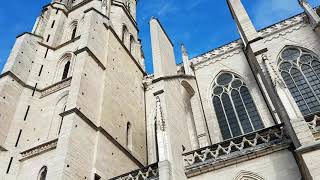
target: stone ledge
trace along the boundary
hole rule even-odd
[[[51,140],[50,140],[41,144],[26,150],[20,153],[22,157],[19,161],[23,161],[25,160],[41,154],[45,152],[49,151],[56,148],[57,146],[58,138],[55,139]]]
[[[71,84],[72,77],[68,77],[70,78],[67,78],[50,86],[45,88],[42,91],[41,89],[41,94],[40,98],[42,98],[49,95],[54,93],[60,90],[70,86]]]
[[[7,149],[6,149],[2,146],[0,146],[0,151],[7,151]]]

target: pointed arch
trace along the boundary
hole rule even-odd
[[[131,122],[127,122],[126,135],[126,145],[129,150],[132,150],[132,145],[133,147],[132,140],[132,127]]]
[[[47,173],[48,169],[47,166],[44,166],[40,169],[37,180],[46,180]]]
[[[241,77],[234,73],[227,71],[223,71],[218,73],[214,80],[212,88],[211,95],[213,105],[216,115],[218,123],[221,133],[223,139],[227,139],[249,133],[264,128],[264,125],[261,118],[250,92],[245,82]]]
[[[49,133],[53,136],[59,135],[60,133],[63,121],[63,118],[59,115],[62,113],[66,110],[67,100],[68,100],[69,90],[65,91],[58,96],[57,99],[56,103],[54,104],[54,108],[52,116],[50,128]]]
[[[280,74],[284,81],[301,112],[305,117],[309,117],[320,113],[320,61],[319,56],[310,50],[302,47],[296,46],[285,46],[280,52],[277,58],[278,69]]]
[[[66,41],[72,40],[76,37],[78,30],[78,20],[73,20],[69,25],[67,29],[66,35],[65,37]]]
[[[248,171],[240,171],[237,175],[233,180],[263,180],[265,179],[261,177],[261,176],[256,173],[255,173]]]
[[[73,69],[74,65],[74,61],[75,55],[71,52],[67,52],[63,54],[57,63],[56,71],[54,81],[57,82],[58,82],[72,76]]]
[[[129,32],[127,27],[124,23],[122,26],[121,35],[122,42],[125,44],[126,39],[127,35]]]
[[[133,36],[134,35],[130,35],[130,39],[129,50],[132,55],[134,52],[134,46],[135,40]]]

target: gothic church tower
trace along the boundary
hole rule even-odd
[[[43,180],[72,179],[107,179],[143,166],[147,164],[146,151],[146,143],[144,89],[142,81],[145,75],[144,66],[138,34],[136,19],[136,0],[54,0],[44,7],[31,33],[23,33],[18,37],[0,78],[0,93],[1,97],[0,106],[0,179],[11,180],[39,179]]]

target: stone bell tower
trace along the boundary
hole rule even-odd
[[[24,33],[18,36],[7,62],[0,77],[0,179],[13,180],[38,179],[42,180],[73,179],[107,179],[143,166],[147,164],[146,151],[145,108],[143,80],[145,73],[136,20],[136,0],[131,0],[54,0],[44,7],[31,32]]]

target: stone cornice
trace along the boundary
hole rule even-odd
[[[11,77],[15,80],[22,86],[29,89],[34,90],[34,89],[34,87],[30,85],[27,84],[18,77],[12,72],[11,71],[8,71],[4,72],[4,73],[0,75],[0,79],[6,76],[10,76]],[[36,88],[35,90],[38,91],[40,91],[40,89]]]
[[[65,46],[67,46],[67,45],[72,43],[80,39],[81,37],[82,36],[78,36],[70,40],[55,47],[47,45],[47,44],[41,42],[37,42],[42,46],[43,46],[47,48],[55,51]]]
[[[277,23],[267,27],[263,29],[258,32],[261,37],[263,38],[262,41],[266,42],[279,37],[282,36],[286,35],[286,34],[294,31],[297,30],[306,25],[307,24],[303,23],[305,15],[306,14],[302,13],[297,15]],[[239,39],[232,42],[215,49],[208,52],[195,57],[190,60],[193,64],[196,70],[197,69],[198,69],[205,66],[210,64],[216,61],[217,60],[211,60],[217,58],[219,60],[227,58],[218,58],[224,55],[228,57],[232,56],[238,53],[232,52],[242,48],[243,44],[241,40],[242,39]],[[228,53],[232,53],[229,56]]]
[[[50,86],[45,88],[41,90],[41,94],[40,98],[42,98],[49,95],[54,93],[60,90],[70,86],[71,84],[72,77],[68,77],[70,78],[67,78]]]
[[[71,81],[72,77],[70,77],[47,87],[42,89],[36,88],[35,91],[42,93],[40,98],[42,98],[48,95],[58,91],[69,86],[70,86]],[[10,71],[8,71],[0,75],[0,79],[6,76],[10,76],[11,77],[15,80],[22,86],[31,90],[34,90],[35,87],[32,86],[27,84],[19,78],[13,73]]]
[[[138,166],[141,168],[143,167],[143,164],[128,150],[123,146],[111,135],[102,127],[99,125],[97,125],[84,114],[77,108],[73,108],[59,114],[62,117],[72,114],[76,114],[77,115],[92,128],[102,134],[108,139],[125,154]]]
[[[177,74],[179,75],[166,76],[158,77],[154,79],[152,79],[152,83],[154,83],[164,80],[180,79],[195,79],[195,77],[193,76],[182,74]]]
[[[75,55],[77,55],[83,52],[87,52],[92,59],[96,62],[101,69],[106,70],[106,68],[103,64],[100,59],[96,57],[94,53],[87,47],[85,47],[80,49],[79,49],[74,52]]]
[[[23,161],[27,159],[31,158],[38,155],[51,150],[56,148],[57,146],[58,138],[48,141],[36,146],[21,152],[22,153],[20,153],[22,157],[19,161]]]
[[[15,38],[18,38],[26,34],[33,36],[38,38],[43,39],[43,37],[29,32],[24,32],[20,34]]]

